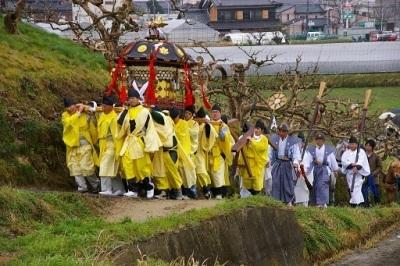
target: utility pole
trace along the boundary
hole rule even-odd
[[[394,16],[394,21],[395,21],[394,25],[394,29],[395,31],[397,27],[397,31],[399,29],[398,20],[398,12],[399,12],[397,4],[397,0],[395,0]]]
[[[309,0],[307,0],[306,15],[306,25],[305,30],[306,28],[306,34],[307,34],[309,30],[308,26],[309,27],[308,23],[309,25]]]
[[[381,6],[381,20],[380,27],[380,31],[383,31],[383,5],[382,1],[380,2]]]

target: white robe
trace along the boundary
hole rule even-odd
[[[358,160],[356,164],[362,167],[357,173],[355,177],[355,180],[353,192],[351,194],[350,204],[359,204],[365,201],[364,200],[361,190],[363,182],[363,176],[368,176],[370,173],[370,169],[367,156],[364,150],[360,148]],[[356,155],[358,150],[353,150],[347,149],[343,154],[341,159],[342,163],[342,171],[346,176],[349,188],[350,188],[352,183],[353,175],[352,169],[346,169],[350,164],[355,163]]]
[[[294,190],[295,194],[295,203],[298,204],[303,203],[301,204],[306,204],[306,206],[308,206],[309,198],[309,190],[306,184],[304,177],[300,176],[297,180],[296,185]],[[306,173],[307,177],[307,178],[312,185],[313,181],[313,173],[311,172],[310,174]],[[303,147],[304,143],[300,142],[299,145],[300,152],[302,152]]]

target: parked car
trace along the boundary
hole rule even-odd
[[[224,34],[223,40],[230,42],[233,44],[238,45],[265,45],[273,43],[273,41],[281,43],[285,43],[286,42],[285,37],[283,33],[279,31],[275,32],[265,32],[243,33],[229,33],[225,35]]]
[[[307,41],[318,40],[323,39],[325,38],[325,34],[322,32],[308,32],[307,35],[306,41],[307,39]]]
[[[386,33],[387,42],[388,41],[396,41],[398,37],[396,33],[392,32],[390,32]]]
[[[370,33],[370,41],[374,42],[377,41],[396,41],[398,37],[396,33],[394,33],[391,31],[375,31]]]

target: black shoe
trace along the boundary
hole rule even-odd
[[[134,178],[127,180],[127,185],[128,191],[136,192],[136,194],[139,190],[139,185],[135,180],[135,178]]]
[[[196,199],[197,197],[197,192],[196,187],[194,184],[192,187],[187,189],[187,196],[192,199]]]

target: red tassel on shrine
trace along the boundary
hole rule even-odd
[[[201,95],[203,102],[204,107],[209,110],[212,108],[211,104],[209,103],[208,98],[206,95],[204,87],[205,87],[202,83],[200,87],[201,89]]]
[[[120,91],[118,88],[118,79],[124,69],[124,61],[123,57],[119,57],[117,63],[113,72],[112,71],[112,76],[109,84],[105,93],[105,95],[110,96],[115,92],[118,96],[120,95]]]
[[[124,104],[127,100],[128,98],[126,85],[124,84],[120,87],[119,94],[119,103]]]
[[[149,77],[148,86],[146,90],[145,97],[145,103],[149,105],[155,105],[156,103],[155,86],[156,76],[156,72],[154,64],[155,64],[156,56],[159,50],[158,47],[156,50],[151,53],[149,61]]]
[[[184,105],[185,107],[192,106],[195,104],[195,99],[193,95],[192,87],[190,77],[190,68],[188,64],[186,62],[184,65],[185,83],[185,94]]]

